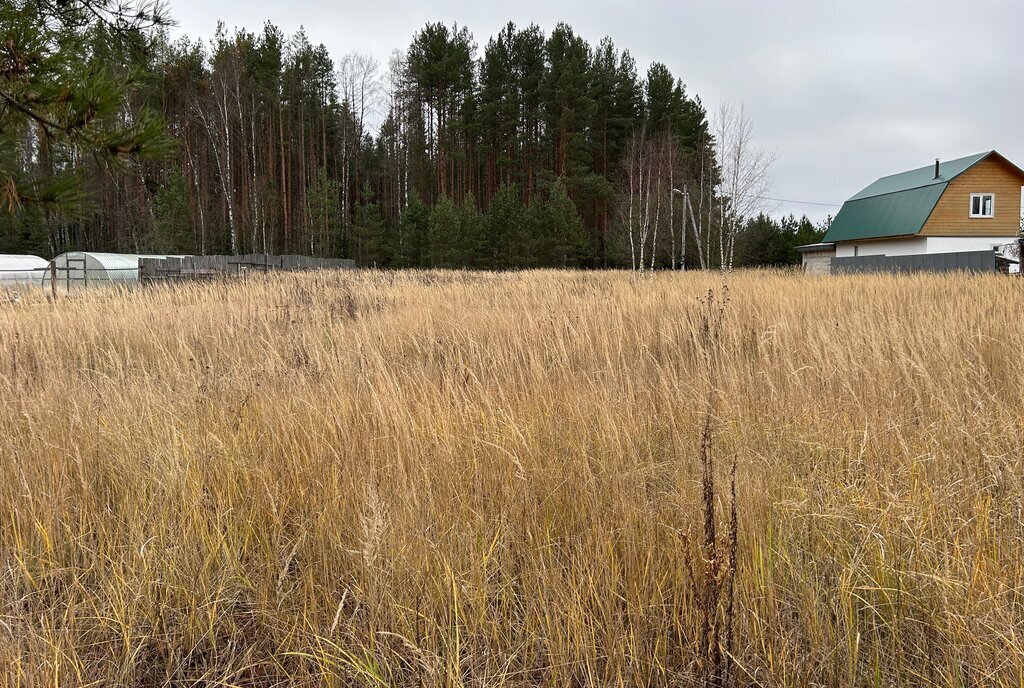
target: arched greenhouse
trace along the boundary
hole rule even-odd
[[[139,271],[141,258],[163,258],[167,256],[160,255],[123,254],[84,252],[68,252],[53,258],[51,270],[56,274],[57,287],[67,288],[89,286],[112,285],[131,285],[139,283],[140,279]],[[43,280],[44,286],[50,286],[51,275],[48,271]]]
[[[0,254],[0,290],[32,285],[41,285],[49,263],[43,258],[32,255],[22,255]]]

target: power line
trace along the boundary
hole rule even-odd
[[[834,207],[841,207],[842,204],[823,203],[819,202],[802,201],[761,196],[760,195],[759,199],[779,202],[790,203],[805,205],[810,205]]]
[[[779,202],[806,205],[824,206],[831,207],[841,207],[842,204],[823,203],[819,202],[801,201],[789,199],[785,199],[763,196],[759,196],[755,198],[762,200],[767,200]],[[673,188],[672,192],[676,193],[683,196],[688,196],[687,192]]]

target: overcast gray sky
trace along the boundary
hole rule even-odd
[[[563,20],[594,44],[606,34],[634,55],[642,72],[652,60],[664,62],[711,111],[722,99],[743,103],[754,121],[758,142],[776,153],[772,195],[779,198],[838,204],[879,176],[993,148],[1024,167],[1024,50],[1020,41],[1024,27],[1024,3],[1020,0],[928,1],[899,0],[846,2],[754,0],[691,3],[643,0],[625,2],[528,0],[504,3],[396,0],[287,2],[269,0],[169,0],[177,34],[210,38],[219,18],[228,26],[258,30],[268,19],[290,34],[304,25],[312,43],[325,43],[335,60],[349,52],[371,53],[385,64],[392,49],[407,47],[414,32],[431,20],[468,26],[481,49],[509,19],[522,26],[534,21],[546,31]],[[768,208],[776,213],[803,212],[820,219],[833,208],[785,203]]]

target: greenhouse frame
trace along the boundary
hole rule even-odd
[[[56,256],[51,263],[51,270],[47,272],[43,280],[44,286],[51,286],[51,273],[56,275],[56,286],[65,288],[108,285],[130,286],[139,283],[140,258],[167,258],[165,255],[131,254],[98,253],[94,252],[69,252]]]
[[[44,277],[47,273],[49,262],[39,256],[29,255],[0,254],[0,289],[8,289],[31,285],[38,286],[42,285]]]

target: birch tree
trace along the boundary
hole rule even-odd
[[[341,89],[342,107],[350,122],[343,122],[341,130],[342,163],[341,167],[342,215],[345,229],[352,214],[352,197],[362,188],[359,173],[364,138],[367,134],[367,119],[376,115],[382,88],[379,62],[371,56],[358,53],[349,53],[339,62],[338,79]]]
[[[717,177],[711,140],[703,140],[699,142],[697,152],[691,163],[689,178],[696,181],[693,185],[684,185],[684,202],[686,206],[686,214],[690,221],[700,269],[705,271],[711,267],[711,251],[713,239],[713,210]],[[697,198],[697,208],[693,206],[693,196]]]
[[[628,142],[625,150],[622,173],[626,181],[619,199],[620,217],[628,236],[633,270],[640,272],[656,268],[658,236],[663,218],[662,205],[671,201],[668,197],[671,193],[671,176],[669,172],[671,137],[666,134],[656,137],[650,136],[645,127],[641,127]]]
[[[732,269],[737,233],[741,230],[744,220],[752,216],[764,203],[765,197],[771,185],[770,172],[775,157],[755,143],[753,123],[742,104],[738,106],[724,101],[718,108],[713,123],[717,167],[719,175],[718,194],[719,227],[718,242],[720,265],[723,270]]]

